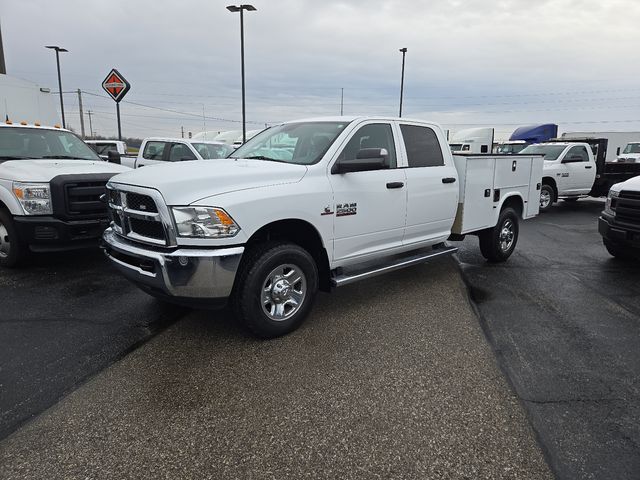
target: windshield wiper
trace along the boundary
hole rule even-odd
[[[283,163],[287,163],[285,161],[268,157],[260,155],[256,156],[251,156],[245,157],[243,158],[250,159],[254,159],[261,160],[278,162]]]
[[[46,155],[48,156],[40,157],[33,157],[36,159],[72,159],[87,160],[91,160],[86,158],[66,155]]]

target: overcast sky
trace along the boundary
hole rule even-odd
[[[397,115],[402,54],[397,49],[407,47],[403,116],[437,121],[453,131],[472,126],[496,126],[498,137],[507,137],[518,125],[547,122],[559,123],[562,131],[640,130],[640,2],[603,0],[499,0],[414,0],[410,1],[372,0],[252,0],[258,11],[245,13],[245,40],[248,130],[292,118],[340,114],[340,95],[344,88],[344,114]],[[116,134],[115,104],[104,97],[100,84],[110,69],[116,67],[133,85],[125,100],[153,108],[122,102],[123,136],[179,135],[182,125],[188,131],[241,129],[239,15],[228,12],[223,0],[93,0],[0,0],[0,18],[8,73],[57,90],[54,53],[42,47],[54,43],[70,50],[61,57],[64,91],[83,89],[85,110],[92,109],[94,130],[103,135]],[[64,95],[70,125],[79,130],[77,95]]]

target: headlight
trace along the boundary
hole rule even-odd
[[[605,213],[612,215],[614,214],[613,208],[615,208],[615,204],[614,200],[615,198],[616,200],[620,193],[619,191],[610,190],[607,197],[605,207]]]
[[[21,204],[23,209],[27,215],[43,215],[52,214],[50,187],[48,183],[29,183],[13,182],[13,192],[15,196]]]
[[[173,207],[172,209],[177,229],[178,236],[197,238],[215,238],[232,237],[236,235],[240,228],[230,216],[223,209],[208,207]]]

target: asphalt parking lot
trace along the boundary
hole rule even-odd
[[[516,253],[504,265],[487,265],[479,254],[474,239],[467,239],[459,255],[463,270],[481,315],[481,322],[501,366],[527,410],[556,476],[561,479],[640,479],[640,264],[618,262],[607,254],[597,230],[597,218],[604,202],[596,200],[581,200],[575,204],[560,203],[551,211],[523,224]]]
[[[500,372],[469,303],[455,260],[451,258],[341,288],[332,295],[321,295],[308,321],[293,334],[266,342],[247,336],[226,313],[193,312],[111,366],[34,420],[0,443],[0,478],[239,478],[299,479],[304,478],[500,478],[543,479],[552,477],[521,406]]]
[[[120,277],[99,250],[95,249],[63,253],[34,255],[31,262],[23,268],[12,270],[0,269],[0,440],[22,424],[55,403],[66,394],[184,314],[186,310],[163,304],[146,295]]]

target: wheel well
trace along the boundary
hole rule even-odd
[[[553,188],[556,200],[558,196],[558,192],[557,185],[554,179],[550,177],[543,177],[542,182],[543,186],[545,184],[549,185]]]
[[[1,201],[0,202],[0,210],[7,210],[5,211],[10,212],[8,207]]]
[[[318,268],[319,278],[319,286],[321,291],[329,291],[331,287],[330,282],[330,272],[328,256],[327,252],[322,243],[321,237],[315,227],[306,221],[297,219],[289,219],[273,222],[262,227],[252,235],[247,243],[246,248],[250,249],[252,245],[263,242],[276,240],[292,242],[308,251],[313,257]]]
[[[515,195],[507,198],[504,202],[502,206],[501,211],[507,208],[511,208],[515,210],[519,217],[523,217],[524,207],[522,199],[520,196]]]

